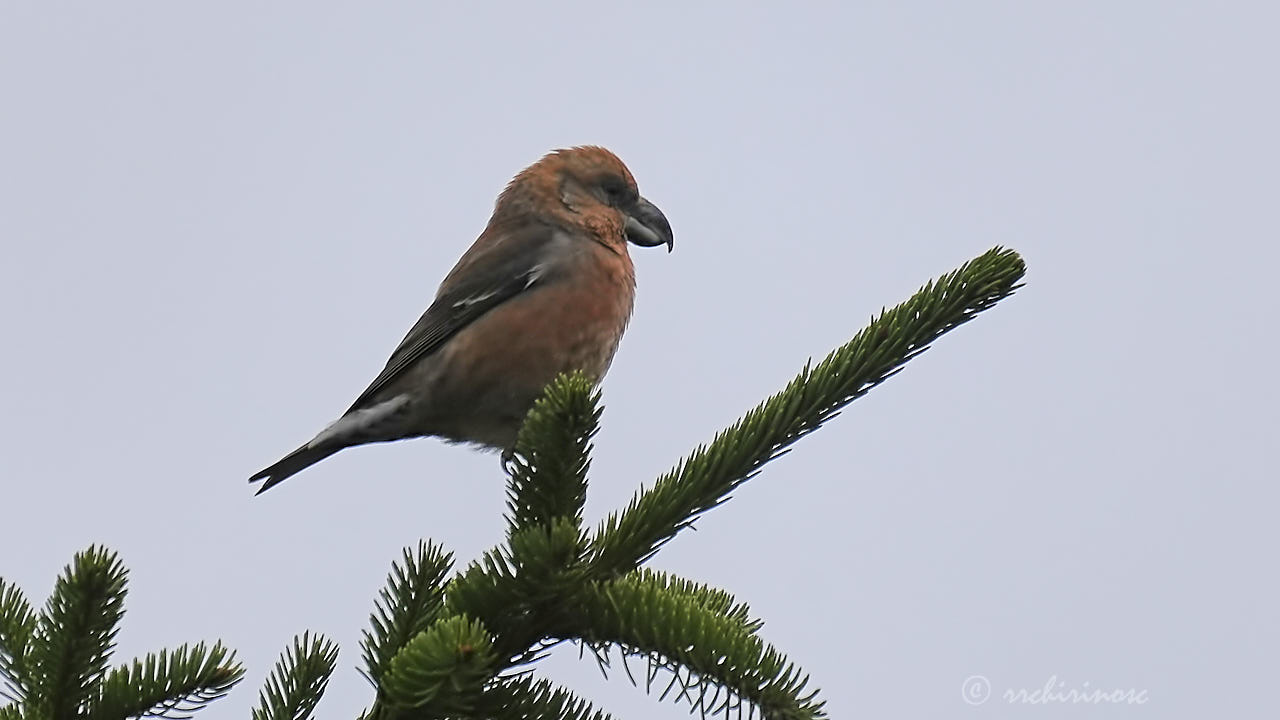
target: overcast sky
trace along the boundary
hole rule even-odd
[[[766,621],[763,634],[813,675],[833,717],[1273,717],[1279,653],[1276,325],[1280,156],[1275,4],[1168,2],[833,3],[754,9],[743,3],[558,4],[304,3],[5,3],[0,6],[0,396],[0,572],[40,603],[73,553],[97,542],[121,552],[132,579],[117,660],[189,641],[223,639],[249,667],[246,682],[200,717],[245,718],[267,671],[294,634],[310,629],[337,639],[343,651],[320,717],[353,717],[372,697],[356,670],[371,604],[400,548],[433,537],[468,562],[502,538],[504,487],[496,458],[427,439],[347,450],[256,499],[245,479],[324,427],[366,386],[486,221],[496,195],[513,174],[552,148],[596,142],[617,151],[675,228],[676,252],[634,250],[639,282],[636,314],[608,378],[587,514],[593,522],[827,351],[926,281],[999,243],[1027,258],[1027,288],[951,335],[752,481],[651,563],[732,590]],[[658,701],[565,648],[543,670],[622,718],[685,718],[684,706]],[[1009,703],[1002,693],[1051,685],[1145,692],[1146,704],[1103,708]],[[971,708],[961,686],[985,677],[992,697]]]

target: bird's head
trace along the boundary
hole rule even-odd
[[[499,199],[499,208],[506,202],[517,202],[521,195],[540,203],[558,205],[565,214],[590,224],[599,219],[614,218],[619,222],[627,241],[646,248],[665,244],[670,252],[673,246],[673,234],[670,224],[660,209],[640,195],[635,179],[622,161],[607,149],[596,146],[582,146],[552,152],[519,174]]]

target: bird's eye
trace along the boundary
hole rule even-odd
[[[617,204],[625,198],[627,193],[627,188],[625,183],[622,179],[615,176],[611,176],[604,179],[602,183],[602,189],[607,200],[612,204]]]

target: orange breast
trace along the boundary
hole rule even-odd
[[[580,370],[597,381],[606,373],[630,316],[634,300],[634,276],[630,258],[600,246],[583,255],[576,268],[541,287],[536,286],[487,313],[457,334],[443,350],[428,390],[433,408],[451,407],[454,412],[421,418],[422,432],[502,447],[510,446],[527,411],[546,385],[559,373]]]

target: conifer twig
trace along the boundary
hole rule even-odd
[[[635,569],[701,514],[723,502],[732,491],[760,471],[761,466],[785,452],[788,447],[838,414],[840,409],[901,370],[908,360],[924,351],[936,339],[1014,292],[1026,268],[1017,252],[997,247],[925,286],[909,300],[883,313],[851,340],[816,365],[807,365],[783,390],[758,405],[732,426],[720,432],[709,445],[701,446],[647,490],[637,493],[624,511],[610,515],[600,526],[592,542],[594,576],[607,577]]]

